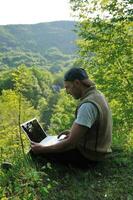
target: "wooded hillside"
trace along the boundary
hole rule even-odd
[[[26,25],[10,25],[0,26],[0,51],[15,50],[22,49],[20,50],[26,51],[30,51],[39,53],[43,56],[47,50],[54,47],[58,48],[61,51],[65,54],[70,54],[74,52],[75,48],[74,42],[76,38],[76,34],[73,32],[74,28],[75,22],[71,21],[59,21],[55,22],[52,22],[36,24]]]
[[[71,21],[59,21],[55,22],[43,23],[31,25],[12,25],[0,26],[0,68],[5,67],[15,67],[22,63],[28,66],[36,65],[44,67],[48,66],[53,62],[56,69],[56,63],[61,64],[62,61],[70,61],[76,49],[75,40],[77,37],[74,31],[75,27],[75,22]]]

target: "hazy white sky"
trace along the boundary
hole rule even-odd
[[[0,25],[9,24],[28,24],[51,21],[62,20],[74,20],[70,15],[71,11],[70,9],[69,0],[0,0]]]

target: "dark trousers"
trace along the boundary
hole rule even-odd
[[[34,162],[39,164],[44,165],[48,162],[57,164],[61,164],[67,166],[72,165],[70,166],[81,168],[92,168],[96,166],[97,165],[97,161],[93,161],[89,160],[82,155],[77,149],[73,149],[65,152],[57,153],[49,153],[37,155],[33,153],[33,152],[31,149],[29,153],[31,158]]]

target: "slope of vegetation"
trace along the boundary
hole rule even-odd
[[[25,51],[38,52],[42,55],[44,55],[45,51],[53,47],[56,47],[61,51],[66,54],[70,54],[74,52],[75,48],[74,41],[76,39],[76,35],[73,31],[75,23],[76,22],[70,21],[56,21],[58,22],[53,22],[43,23],[31,25],[12,25],[0,26],[0,37],[1,49],[6,50],[11,49],[11,48],[15,50],[19,48],[20,49]]]
[[[76,46],[74,42],[76,38],[76,35],[73,30],[76,23],[72,21],[58,21],[56,22],[43,23],[32,25],[12,25],[0,26],[0,68],[17,67],[21,64],[25,64],[27,66],[39,66],[49,69],[53,72],[57,72],[61,70],[61,66],[65,65],[64,61],[71,61],[74,57]]]

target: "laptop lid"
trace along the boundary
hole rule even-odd
[[[23,130],[27,135],[30,141],[37,142],[39,143],[40,142],[45,138],[47,137],[47,136],[46,132],[45,132],[36,118],[34,118],[30,120],[26,122],[25,121],[22,125],[21,123],[21,127]]]

